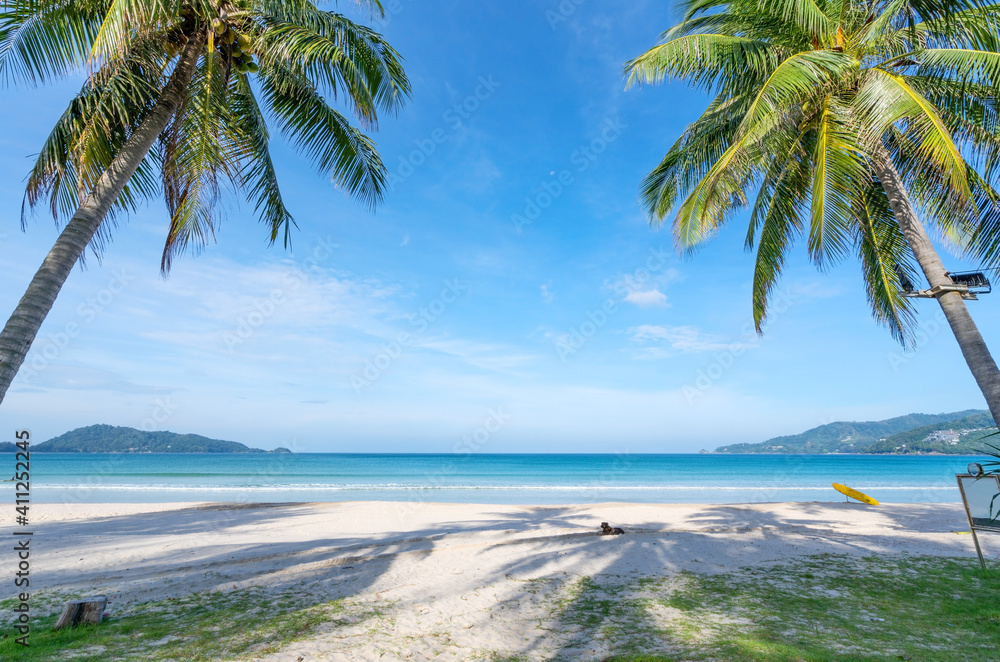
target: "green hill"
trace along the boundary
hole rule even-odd
[[[981,429],[993,424],[988,412],[981,410],[966,410],[944,414],[911,414],[881,421],[855,422],[837,422],[819,426],[797,435],[781,436],[759,443],[742,443],[718,447],[715,452],[722,453],[792,453],[812,454],[835,453],[907,453],[913,443],[920,440],[919,448],[935,449],[915,452],[937,452],[951,454],[964,454],[970,451],[967,443],[974,443],[971,431],[978,430],[975,440],[987,433]],[[953,435],[939,435],[943,443],[937,443],[934,438],[925,443],[924,439],[934,432],[950,430],[969,430],[964,442],[957,444],[948,443]]]
[[[267,451],[248,447],[238,442],[218,440],[192,434],[180,434],[164,431],[148,432],[128,427],[117,427],[109,425],[94,425],[76,429],[31,447],[31,452],[102,453],[244,453],[291,452],[283,448]],[[6,449],[0,444],[0,453]],[[13,447],[5,450],[14,451],[13,444],[8,444]]]
[[[865,447],[864,453],[879,454],[925,454],[929,453],[952,454],[978,454],[986,443],[1000,444],[1000,438],[983,439],[997,431],[992,418],[987,411],[954,421],[925,426],[897,434],[883,440],[874,442]]]

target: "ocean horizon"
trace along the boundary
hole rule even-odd
[[[279,502],[395,501],[506,504],[555,504],[613,502],[668,503],[753,503],[799,501],[833,502],[845,499],[831,487],[833,482],[846,484],[886,503],[944,503],[960,501],[954,475],[982,456],[923,455],[777,455],[696,453],[686,454],[596,454],[270,453],[236,454],[196,453],[34,453],[31,458],[33,503]],[[0,483],[13,493],[13,482]]]

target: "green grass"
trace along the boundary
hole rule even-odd
[[[98,626],[87,626],[51,631],[57,615],[33,619],[28,648],[14,642],[18,635],[9,624],[2,629],[4,637],[0,642],[0,660],[15,662],[66,660],[86,662],[185,660],[198,661],[229,659],[268,654],[279,650],[290,641],[309,635],[322,623],[344,624],[366,618],[369,614],[347,616],[342,601],[321,602],[295,593],[267,596],[261,589],[249,588],[222,593],[196,594],[187,597],[134,605],[128,614],[111,618]]]
[[[995,661],[1000,647],[1000,571],[981,572],[976,561],[916,558],[901,559],[821,557],[798,563],[720,575],[687,574],[638,587],[639,595],[631,600],[646,607],[647,618],[631,628],[641,639],[648,640],[650,624],[655,622],[661,649],[681,649],[682,653],[656,654],[656,645],[640,650],[620,641],[629,637],[627,630],[616,637],[615,653],[606,662],[664,662],[682,659],[745,662],[918,660],[922,662]],[[597,628],[589,635],[600,638]]]
[[[643,602],[627,597],[634,589],[634,582],[622,584],[612,583],[598,583],[587,577],[583,577],[569,588],[566,595],[557,604],[558,620],[561,627],[570,626],[580,634],[570,640],[568,647],[586,648],[586,642],[591,639],[614,641],[620,653],[637,653],[655,646],[657,631],[644,617]]]
[[[546,660],[572,660],[599,649],[607,662],[672,662],[683,660],[714,662],[859,662],[909,660],[924,662],[993,662],[1000,647],[1000,571],[981,572],[976,561],[932,558],[856,558],[825,556],[762,568],[748,568],[720,575],[694,573],[648,578],[600,576],[580,578],[561,585],[537,582],[526,587],[545,604],[544,629],[551,631],[543,639]],[[12,626],[1,627],[0,660],[15,662],[62,660],[88,662],[245,659],[279,651],[292,640],[309,636],[323,623],[325,628],[361,623],[374,638],[387,637],[385,615],[294,591],[267,597],[263,590],[252,588],[137,604],[99,626],[51,632],[59,602],[73,596],[57,594],[32,596],[33,613],[51,615],[33,619],[30,649],[15,644]],[[485,651],[480,658],[496,662],[523,662],[529,658],[521,650]],[[9,618],[12,601],[0,602],[0,617]]]

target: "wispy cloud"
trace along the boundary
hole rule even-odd
[[[86,366],[78,366],[55,363],[39,373],[36,377],[27,381],[25,392],[38,392],[36,389],[99,391],[123,394],[137,394],[164,395],[170,393],[173,389],[137,383],[115,372]]]
[[[669,305],[666,295],[658,289],[643,291],[636,291],[630,292],[626,295],[624,300],[635,305],[643,308],[652,307],[668,307]]]
[[[493,372],[518,375],[522,373],[522,369],[537,362],[539,357],[504,344],[491,344],[455,339],[434,339],[418,343],[418,347],[434,351],[455,357],[467,365]]]
[[[630,330],[631,341],[652,346],[645,348],[641,355],[644,358],[665,358],[676,353],[695,353],[707,351],[715,351],[727,348],[728,344],[721,337],[704,333],[696,327],[687,326],[641,325]]]
[[[664,265],[661,258],[646,262],[651,263],[657,268],[651,269],[644,266],[638,268],[633,272],[621,274],[605,282],[604,289],[620,297],[624,301],[641,308],[660,307],[670,307],[666,290],[674,283],[682,280],[682,273],[678,270]]]
[[[551,304],[554,300],[554,294],[550,291],[551,281],[550,283],[541,285],[540,290],[543,302],[547,304]]]

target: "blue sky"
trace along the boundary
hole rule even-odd
[[[653,44],[674,18],[666,1],[520,0],[502,3],[390,0],[381,29],[405,58],[414,97],[398,117],[384,117],[375,138],[394,179],[392,189],[375,215],[350,200],[276,139],[274,152],[286,201],[299,224],[291,251],[267,246],[266,233],[247,208],[231,208],[214,245],[176,261],[169,279],[159,277],[159,257],[168,222],[162,201],[154,201],[119,227],[103,258],[73,272],[0,410],[0,430],[30,427],[38,441],[93,422],[197,433],[267,448],[283,445],[300,451],[685,452],[795,432],[834,420],[864,420],[986,406],[932,300],[920,302],[922,331],[916,351],[906,353],[870,317],[857,263],[849,260],[820,274],[797,246],[765,335],[752,333],[750,295],[752,257],[741,248],[747,220],[743,215],[693,257],[678,257],[668,231],[651,229],[637,205],[637,184],[705,105],[705,97],[678,85],[625,90],[621,65]],[[49,129],[81,82],[77,79],[35,90],[6,88],[0,100],[0,240],[0,310],[6,318],[57,235],[55,226],[41,211],[22,234],[19,223],[24,175]],[[970,303],[988,345],[1000,347],[1000,319],[993,299]]]

